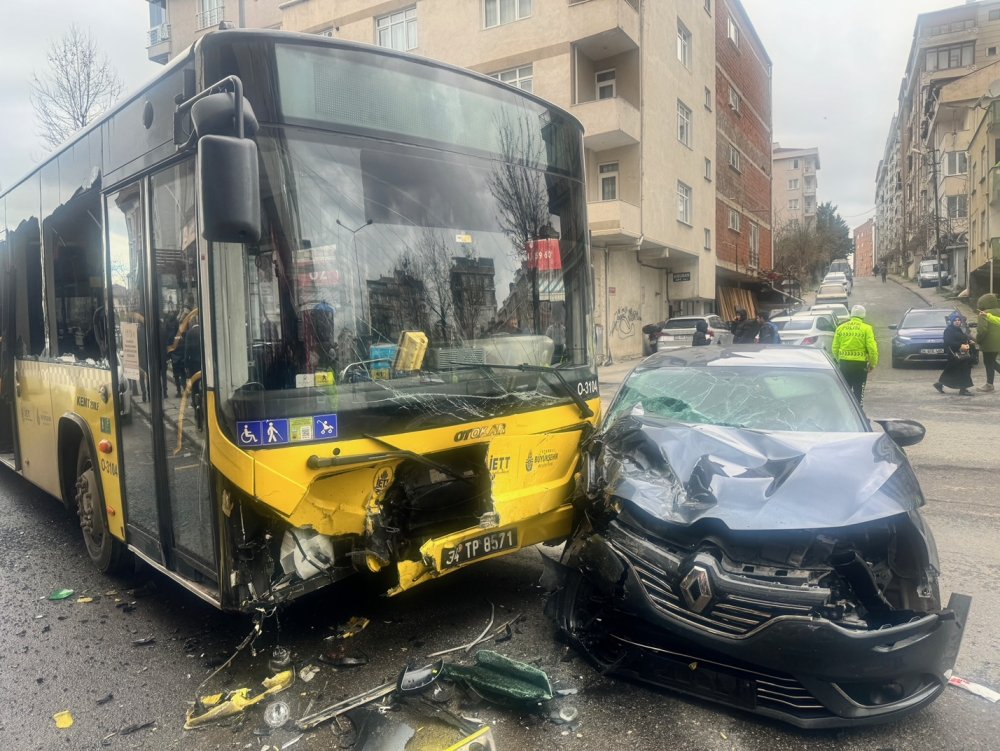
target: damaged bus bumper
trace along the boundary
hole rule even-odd
[[[664,687],[808,728],[827,728],[888,722],[928,705],[942,692],[957,656],[971,601],[966,595],[953,595],[946,610],[909,613],[904,622],[875,628],[842,625],[821,614],[831,601],[829,589],[752,582],[705,553],[682,555],[613,520],[604,530],[577,534],[568,546],[561,565],[562,587],[549,605],[564,633],[603,671]]]

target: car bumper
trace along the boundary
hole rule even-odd
[[[803,728],[854,726],[892,721],[926,706],[942,692],[958,652],[971,599],[954,594],[948,609],[923,615],[912,622],[873,631],[848,629],[822,617],[791,614],[790,603],[762,601],[752,609],[777,613],[741,634],[719,633],[717,623],[692,611],[683,598],[671,597],[670,573],[649,563],[642,554],[643,546],[661,550],[613,523],[605,535],[596,533],[572,541],[563,560],[571,577],[597,590],[609,609],[600,620],[600,633],[587,633],[560,619],[569,635],[603,670],[781,720]],[[714,597],[725,598],[727,588],[740,580],[709,570]]]
[[[910,342],[900,344],[894,341],[892,345],[892,358],[897,361],[915,363],[944,363],[947,359],[942,342]]]

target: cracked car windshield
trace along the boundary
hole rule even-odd
[[[349,412],[365,418],[365,432],[432,426],[460,419],[484,418],[568,401],[592,371],[584,305],[589,295],[584,239],[582,186],[563,177],[503,160],[288,128],[261,134],[264,230],[258,247],[220,247],[214,255],[218,278],[229,280],[218,295],[220,346],[231,353],[220,360],[223,408],[234,420],[339,412],[342,437],[351,432]],[[511,150],[543,148],[515,125],[507,135]],[[566,382],[539,370],[558,367]]]
[[[608,417],[608,426],[623,415],[647,416],[685,423],[714,425],[772,431],[815,432],[861,432],[866,430],[846,391],[838,384],[834,374],[812,370],[780,371],[770,368],[728,367],[708,369],[662,368],[638,373],[628,380]]]

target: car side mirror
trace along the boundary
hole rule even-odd
[[[888,329],[893,330],[898,330],[898,324],[890,324],[888,327]]]
[[[898,446],[903,447],[914,445],[922,441],[925,435],[926,431],[923,425],[915,420],[892,418],[893,419],[872,420],[882,427],[884,431]]]

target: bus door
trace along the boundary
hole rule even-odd
[[[210,583],[217,578],[215,522],[212,509],[201,369],[203,347],[200,320],[193,159],[161,171],[108,197],[107,204],[112,295],[119,386],[115,389],[127,413],[120,427],[121,467],[128,541],[147,559],[196,582]]]
[[[15,373],[14,368],[14,344],[16,336],[14,325],[14,280],[11,271],[10,248],[8,242],[0,242],[0,460],[12,467],[17,467],[17,445],[14,394]]]

